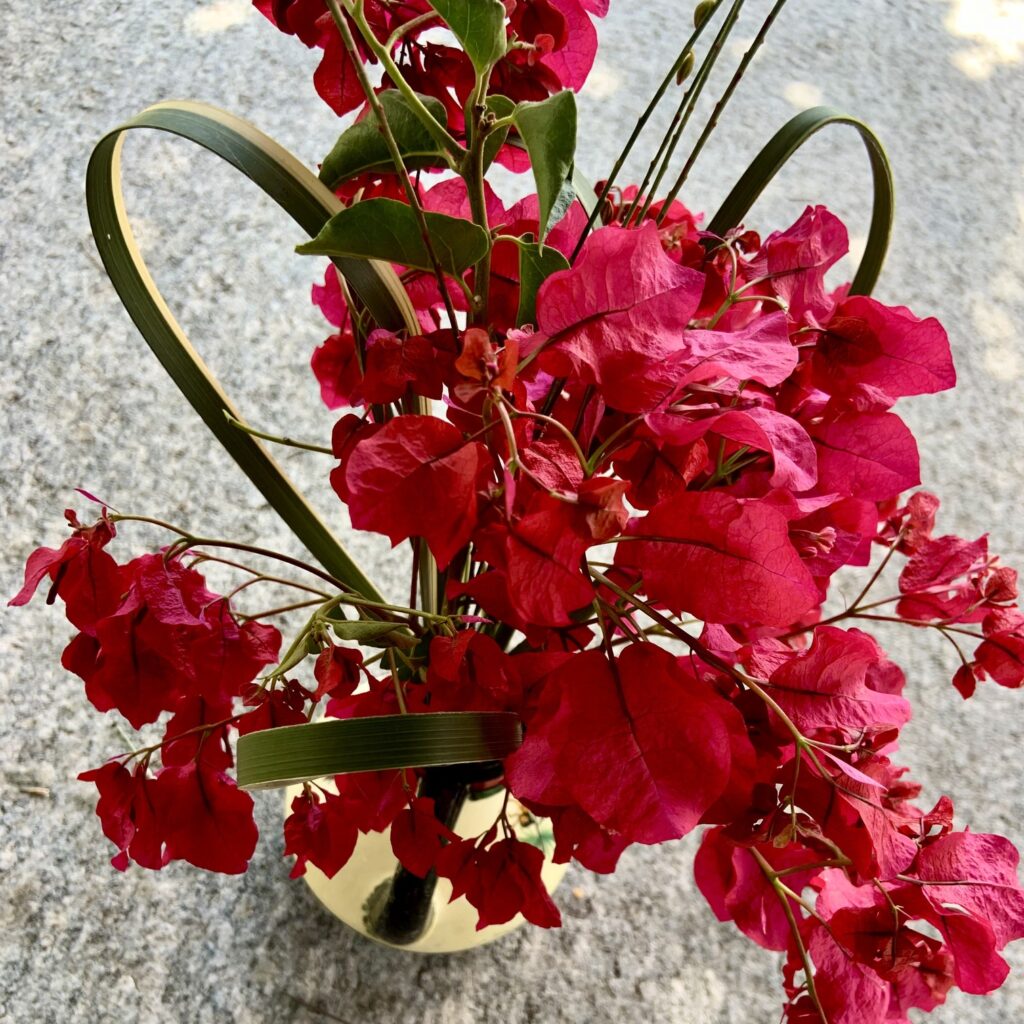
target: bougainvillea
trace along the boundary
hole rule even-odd
[[[328,718],[491,710],[519,715],[526,739],[502,766],[511,795],[553,824],[556,859],[608,873],[628,845],[661,843],[704,828],[695,875],[715,915],[767,949],[783,952],[788,1020],[880,1024],[941,1005],[952,985],[974,994],[998,988],[1009,970],[999,951],[1024,933],[1016,850],[1002,837],[954,829],[952,801],[917,805],[919,787],[896,760],[914,689],[867,628],[882,620],[947,639],[952,682],[966,699],[986,679],[1012,689],[1024,686],[1024,616],[1017,606],[1016,573],[990,554],[988,540],[936,534],[939,500],[921,489],[917,442],[893,405],[954,386],[950,345],[939,322],[826,282],[826,273],[849,249],[845,226],[820,205],[764,238],[740,227],[713,234],[675,198],[651,204],[639,188],[605,189],[598,227],[579,201],[553,197],[548,144],[538,144],[530,117],[584,81],[593,61],[600,0],[481,0],[472,19],[464,2],[255,2],[277,27],[324,51],[314,85],[336,113],[361,112],[332,155],[332,186],[347,204],[313,246],[332,257],[380,256],[344,229],[351,208],[380,201],[418,328],[379,327],[333,264],[312,295],[334,330],[311,360],[326,406],[345,409],[331,439],[330,485],[357,527],[414,552],[410,607],[373,602],[317,569],[306,583],[255,571],[227,597],[211,592],[198,569],[218,546],[283,559],[260,548],[178,533],[167,549],[120,564],[109,554],[118,524],[144,518],[107,512],[86,527],[69,511],[70,539],[30,555],[20,605],[45,581],[77,631],[62,658],[97,709],[164,732],[154,743],[80,775],[99,789],[98,814],[120,870],[183,859],[212,871],[243,872],[256,841],[251,798],[233,784],[231,735]],[[441,875],[478,910],[481,927],[522,915],[545,928],[560,920],[541,878],[542,851],[514,838],[503,810],[489,831],[464,837],[442,822],[413,768],[339,775],[333,788],[307,782],[285,822],[285,852],[333,877],[350,857],[359,833],[389,829],[395,854],[414,876]],[[313,615],[280,659],[278,629],[238,610],[240,592],[255,584],[297,587],[301,598],[262,617],[309,605]],[[486,156],[535,173],[539,193],[507,209],[481,178]],[[837,572],[873,565],[871,580],[843,611],[823,610]],[[430,187],[408,175],[402,150],[416,119],[427,117],[427,153],[404,153],[413,167],[457,172]],[[380,132],[358,133],[368,117],[385,133],[391,166],[350,160],[354,148],[380,146]],[[895,593],[876,593],[889,562],[902,562]],[[401,211],[420,216],[435,241],[426,248]],[[382,79],[370,89],[361,64],[381,64]],[[345,620],[340,608],[373,609],[373,618]],[[445,252],[483,239],[468,260]]]

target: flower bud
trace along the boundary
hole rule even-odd
[[[717,5],[715,0],[702,0],[695,9],[693,18],[695,28],[699,29],[712,14]]]
[[[693,70],[695,61],[695,57],[692,50],[686,53],[681,63],[676,75],[676,84],[680,86]]]

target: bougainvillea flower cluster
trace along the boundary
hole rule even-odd
[[[950,345],[940,322],[825,281],[849,247],[845,226],[823,206],[808,207],[790,227],[763,236],[744,228],[713,235],[679,200],[639,205],[636,187],[612,191],[595,230],[576,200],[554,214],[543,190],[507,207],[466,162],[435,184],[379,169],[332,182],[349,207],[385,196],[439,222],[485,227],[488,251],[463,270],[392,260],[415,310],[418,330],[376,327],[332,263],[312,295],[334,330],[311,357],[324,404],[341,411],[330,441],[329,483],[355,528],[381,534],[413,557],[410,607],[378,604],[373,655],[337,632],[339,604],[374,601],[332,591],[323,572],[303,583],[255,572],[225,597],[210,591],[198,569],[220,543],[180,531],[168,548],[119,564],[110,554],[117,524],[143,518],[108,513],[86,527],[69,511],[70,538],[30,555],[21,605],[45,582],[77,631],[62,658],[99,712],[116,711],[133,727],[163,730],[152,743],[80,776],[98,786],[101,827],[117,848],[114,865],[159,868],[175,858],[222,873],[245,871],[256,840],[251,798],[233,783],[231,735],[330,718],[493,710],[518,714],[526,738],[501,767],[510,794],[553,826],[554,859],[609,873],[629,845],[662,843],[702,829],[695,877],[713,912],[766,949],[781,952],[788,1021],[881,1024],[941,1005],[950,988],[990,993],[1009,971],[1000,951],[1024,934],[1024,903],[1014,847],[1003,837],[956,828],[949,797],[928,808],[897,754],[921,679],[907,681],[870,630],[885,621],[946,640],[952,683],[966,699],[983,683],[1024,686],[1024,627],[1015,573],[990,552],[988,539],[942,534],[938,499],[920,487],[918,445],[895,405],[955,385]],[[403,84],[440,103],[457,146],[503,127],[493,113],[580,87],[594,59],[599,0],[505,0],[500,50],[482,73],[447,3],[256,1],[276,27],[325,52],[314,83],[335,112],[381,117],[380,100]],[[395,855],[411,874],[442,876],[478,910],[480,927],[523,916],[544,928],[561,922],[541,877],[542,850],[516,838],[503,809],[487,832],[465,836],[445,824],[411,769],[350,774],[305,785],[283,827],[295,877],[312,865],[332,877],[347,863],[361,833],[389,830]],[[299,586],[302,599],[258,617],[240,613],[241,592],[256,583]],[[284,654],[270,618],[304,604],[316,609]],[[826,610],[835,579],[851,566],[871,579],[844,609]],[[357,72],[385,54],[382,79],[367,96]],[[421,582],[428,564],[438,599],[431,610]],[[437,40],[444,11],[457,40]],[[531,148],[504,143],[513,165]]]

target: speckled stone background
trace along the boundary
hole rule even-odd
[[[247,876],[207,876],[178,863],[159,873],[113,871],[95,818],[92,791],[73,777],[125,745],[112,720],[98,717],[57,662],[69,632],[61,614],[40,604],[2,613],[0,678],[0,1020],[29,1024],[188,1024],[635,1021],[681,1024],[751,1024],[776,1020],[780,998],[776,960],[713,919],[691,882],[694,841],[628,852],[612,878],[574,872],[558,894],[566,922],[561,932],[523,931],[493,947],[460,956],[417,959],[364,943],[323,911],[281,858],[279,796],[259,796],[263,838]],[[85,0],[61,5],[5,0],[3,7],[0,178],[0,396],[0,484],[5,538],[0,593],[14,593],[28,551],[63,537],[61,511],[81,485],[119,507],[282,548],[293,546],[260,498],[214,443],[142,344],[106,281],[89,236],[83,200],[85,160],[100,135],[150,102],[166,98],[199,98],[243,114],[312,164],[325,153],[339,127],[311,89],[314,56],[264,23],[243,0]],[[956,392],[900,406],[920,437],[925,481],[944,498],[942,529],[972,536],[989,529],[993,549],[1022,567],[1024,240],[1024,3],[1016,0],[793,0],[689,183],[688,202],[710,214],[761,143],[795,110],[823,100],[868,119],[888,145],[900,192],[894,247],[879,295],[945,321],[962,379]],[[125,146],[130,209],[156,277],[200,350],[254,423],[326,438],[332,419],[319,405],[307,358],[324,331],[307,300],[315,265],[292,254],[297,229],[252,186],[186,143],[147,136]],[[949,791],[966,822],[1024,843],[1021,773],[1024,695],[988,686],[965,705],[948,684],[953,666],[939,639],[919,634],[886,638],[906,669],[917,715],[905,733],[905,755],[931,798]],[[691,4],[674,0],[613,0],[597,67],[582,98],[582,169],[600,177],[686,31]],[[819,136],[763,198],[751,220],[760,229],[786,225],[810,202],[825,201],[847,218],[857,245],[866,227],[869,171],[855,134],[842,130]],[[1024,1019],[1024,950],[1010,950],[1015,972],[1002,992],[985,1000],[952,996],[937,1021],[996,1024]],[[348,525],[330,496],[322,457],[296,454],[284,460],[340,529]],[[377,538],[355,537],[352,547],[398,596],[401,576]],[[728,56],[737,59],[767,4],[754,0]],[[120,552],[141,550],[153,537],[125,528]],[[524,183],[505,180],[508,197]]]

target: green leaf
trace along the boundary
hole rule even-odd
[[[354,620],[332,623],[332,629],[336,636],[343,640],[352,640],[364,645],[375,646],[380,641],[401,629],[399,625],[393,622],[386,622],[370,620]]]
[[[854,127],[860,134],[868,153],[872,172],[874,193],[872,217],[865,251],[852,283],[850,294],[870,295],[883,267],[891,235],[894,212],[894,185],[891,167],[881,142],[870,128],[862,121],[833,108],[818,106],[796,115],[765,145],[727,197],[707,227],[710,233],[721,236],[741,223],[762,191],[801,146],[818,131],[831,124],[845,124]]]
[[[322,164],[319,179],[332,191],[341,183],[357,175],[372,172],[395,172],[395,167],[375,114],[371,113],[343,132]],[[447,165],[447,159],[442,149],[399,91],[392,89],[381,93],[379,98],[387,120],[406,166],[412,169]],[[431,97],[421,96],[422,102],[440,124],[446,125],[446,113],[443,104]]]
[[[507,125],[488,135],[484,142],[483,153],[483,162],[485,170],[490,167],[508,136],[509,127]],[[504,119],[510,117],[514,111],[516,106],[515,102],[504,96],[496,94],[487,98],[485,107],[498,119]]]
[[[550,246],[542,250],[537,243],[517,239],[519,248],[520,296],[516,319],[517,326],[536,323],[536,297],[541,285],[552,273],[569,268],[569,262],[563,254]]]
[[[315,723],[281,727],[245,734],[237,742],[237,783],[242,789],[270,788],[342,773],[457,764],[504,759],[517,749],[523,740],[519,716],[507,713],[445,712],[343,719],[327,719]]]
[[[170,102],[153,105],[100,140],[92,153],[86,173],[86,199],[91,227],[102,262],[125,308],[149,346],[187,400],[293,533],[331,574],[367,598],[382,600],[376,589],[291,482],[276,461],[254,437],[231,426],[224,413],[244,422],[247,418],[236,409],[183,332],[154,283],[134,239],[125,208],[121,185],[121,154],[126,131],[142,128],[158,129],[195,142],[230,163],[269,195],[311,236],[342,206],[335,196],[291,154],[247,122],[214,107],[194,102]],[[335,261],[340,272],[380,326],[419,330],[415,312],[394,270],[386,263],[341,259]]]
[[[484,74],[505,55],[507,47],[505,28],[506,10],[501,0],[431,0],[431,6],[437,11],[466,52],[478,74]]]
[[[425,270],[433,269],[415,212],[407,205],[396,200],[378,198],[356,203],[333,216],[313,241],[296,247],[300,254],[377,259]],[[425,218],[434,252],[442,269],[453,276],[458,276],[485,256],[489,242],[487,233],[471,221],[442,214],[427,212]]]
[[[565,213],[577,195],[571,181],[577,129],[577,116],[574,96],[571,90],[563,90],[542,101],[518,103],[513,114],[513,121],[528,151],[536,184],[540,209],[539,243],[542,245],[547,232]]]

